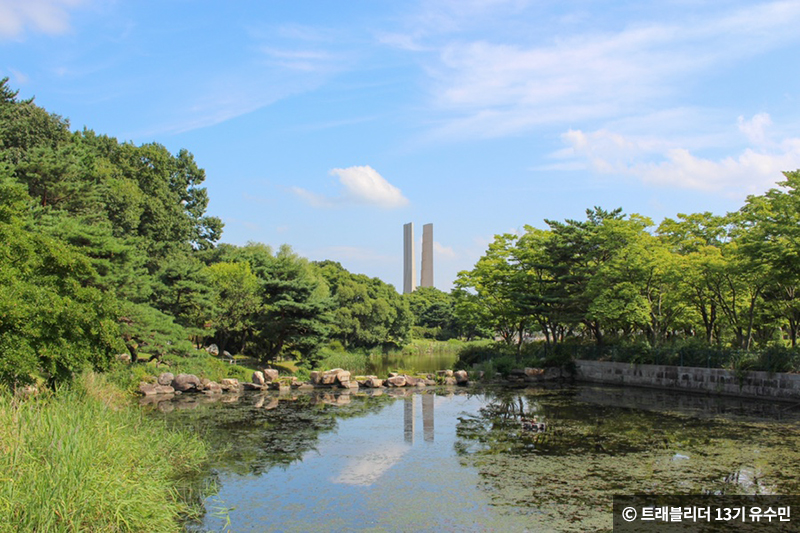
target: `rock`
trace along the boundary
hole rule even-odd
[[[466,371],[462,370],[461,370],[454,372],[453,376],[455,379],[457,384],[460,385],[464,385],[468,384],[469,379]]]
[[[310,383],[304,382],[305,383],[301,383],[297,386],[297,390],[312,390],[314,389],[314,385]]]
[[[394,375],[396,376],[389,377],[386,381],[387,385],[393,387],[404,387],[406,384],[406,379],[404,376]]]
[[[237,391],[240,386],[238,379],[232,378],[225,378],[220,381],[220,386],[223,390],[230,391]]]
[[[365,381],[365,386],[371,388],[379,388],[383,387],[383,380],[373,376],[369,376]]]
[[[349,382],[350,381],[351,373],[345,370],[341,370],[337,373],[336,377],[336,381],[343,385],[344,385],[345,382]]]
[[[202,386],[200,379],[196,376],[192,374],[179,374],[172,380],[172,387],[177,391],[183,392],[200,390]]]
[[[246,390],[263,390],[265,386],[255,383],[243,383],[242,385],[245,391]]]
[[[428,386],[436,386],[437,384],[437,383],[434,379],[430,379],[430,378],[425,380],[425,385]]]
[[[440,370],[438,371],[437,372],[437,376],[446,377],[453,377],[453,371],[451,370]]]
[[[254,371],[252,375],[252,383],[262,386],[266,383],[266,381],[263,372],[259,371]]]
[[[309,375],[310,382],[312,385],[316,385],[320,384],[320,380],[322,375],[322,373],[318,371],[311,371]]]
[[[157,381],[159,385],[171,385],[172,381],[174,380],[174,376],[173,374],[169,372],[165,372],[165,373],[160,374]]]
[[[156,383],[151,383],[141,382],[139,386],[139,390],[143,395],[147,396],[151,396],[168,394],[172,394],[176,391],[172,386],[168,385],[160,385]]]
[[[388,376],[389,378],[396,377],[399,375],[397,372],[389,372]]]
[[[232,360],[234,359],[232,355],[227,351],[223,351],[222,354],[223,359]]]
[[[336,382],[338,373],[344,370],[336,368],[323,373],[320,379],[320,384],[325,385],[332,385]]]
[[[220,384],[217,383],[213,381],[211,381],[205,385],[204,390],[213,393],[221,393],[223,390]]]
[[[264,377],[266,382],[276,381],[278,379],[279,375],[279,371],[275,369],[264,369],[263,371]]]
[[[444,378],[444,385],[451,386],[453,386],[457,384],[456,378],[448,376]]]
[[[358,389],[359,388],[359,384],[356,380],[347,382],[347,385],[344,384],[340,385],[344,388],[348,388],[352,390],[354,389]]]
[[[540,376],[544,373],[544,369],[526,367],[524,370],[524,374],[528,377],[536,377]]]
[[[139,390],[144,396],[149,396],[157,394],[156,389],[156,384],[148,383],[144,382],[140,382]]]
[[[406,381],[405,385],[411,387],[412,387],[416,386],[419,380],[420,379],[410,376],[404,376]]]
[[[218,356],[219,354],[219,349],[217,345],[216,344],[212,344],[205,348],[207,352],[208,353],[213,356]]]

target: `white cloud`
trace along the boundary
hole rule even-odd
[[[759,113],[747,122],[741,115],[738,119],[739,130],[754,144],[759,145],[764,145],[766,138],[764,130],[772,124],[770,116],[765,113]]]
[[[449,34],[460,19],[450,12],[453,1],[427,2],[419,20],[427,34],[416,27],[405,36],[394,34],[384,37],[383,42],[407,50],[418,50],[430,79],[434,107],[448,114],[435,134],[444,138],[506,136],[544,124],[566,124],[650,111],[669,97],[680,97],[697,77],[732,65],[775,47],[798,41],[797,26],[800,22],[800,2],[778,1],[699,17],[677,16],[669,22],[651,21],[603,32],[594,28],[588,33],[575,33],[566,25],[561,32],[548,28],[527,11],[521,16],[514,16],[514,10],[525,6],[511,2],[512,11],[505,21],[517,28],[521,38],[482,32],[478,38],[452,38]],[[479,18],[489,27],[499,22],[491,10]],[[490,7],[493,2],[475,2],[474,9]],[[436,25],[426,23],[430,18],[439,22],[441,33],[435,34]]]
[[[562,139],[568,147],[553,155],[557,158],[566,160],[565,165],[581,162],[588,168],[600,174],[615,174],[631,176],[649,184],[707,191],[721,192],[728,195],[742,197],[748,194],[758,194],[773,186],[782,179],[782,171],[800,169],[800,138],[787,138],[775,141],[771,139],[768,129],[772,121],[767,113],[759,113],[749,120],[739,117],[738,129],[752,145],[742,149],[735,155],[716,159],[696,155],[691,147],[682,146],[668,139],[627,136],[606,130],[600,130],[588,133],[578,130],[570,130],[562,135]]]
[[[439,241],[434,241],[433,244],[434,257],[438,258],[455,259],[457,255],[453,248],[449,246],[445,246],[438,242]]]
[[[86,0],[0,0],[0,38],[15,38],[20,36],[28,29],[48,34],[62,34],[70,30],[70,20],[69,11],[84,4]]]
[[[398,188],[391,184],[374,169],[368,165],[332,169],[329,174],[337,176],[343,191],[338,197],[320,195],[298,187],[292,187],[292,191],[315,207],[331,207],[340,205],[353,204],[371,205],[382,208],[396,208],[408,205],[409,201]]]

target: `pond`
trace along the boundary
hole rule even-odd
[[[614,494],[797,494],[800,487],[800,416],[796,405],[592,385],[551,388],[503,389],[444,388],[351,393],[334,391],[268,395],[252,393],[213,402],[202,396],[153,405],[153,413],[174,425],[200,432],[219,453],[211,472],[219,490],[205,500],[206,513],[203,523],[187,526],[192,531],[593,531],[612,529],[611,498]]]

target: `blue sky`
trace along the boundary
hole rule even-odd
[[[655,220],[706,210],[720,214],[739,208],[748,194],[761,194],[782,178],[780,172],[800,167],[800,1],[666,0],[657,2],[572,0],[260,1],[145,0],[0,0],[0,72],[24,96],[69,119],[74,129],[88,128],[134,143],[158,142],[174,153],[186,147],[206,171],[211,213],[226,221],[223,241],[241,245],[251,240],[277,246],[285,242],[310,260],[334,259],[350,269],[402,287],[402,224],[413,220],[419,241],[424,223],[434,223],[436,286],[448,291],[458,271],[471,268],[495,233],[520,231],[525,224],[544,227],[543,219],[583,218],[585,209],[596,205],[646,215]]]

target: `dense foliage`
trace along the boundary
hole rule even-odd
[[[220,219],[206,214],[209,198],[204,187],[205,173],[186,149],[174,154],[155,142],[138,146],[90,131],[71,131],[68,121],[37,106],[32,99],[21,100],[4,79],[0,83],[0,382],[15,385],[42,379],[54,383],[68,379],[82,368],[106,369],[116,354],[127,352],[134,362],[145,356],[160,359],[188,355],[194,348],[216,342],[221,351],[251,355],[263,362],[289,356],[313,366],[318,348],[331,338],[353,346],[401,345],[409,339],[412,320],[407,303],[389,284],[351,274],[335,263],[310,264],[285,245],[276,252],[259,242],[244,246],[218,245],[223,226]]]
[[[538,340],[551,354],[562,343],[574,346],[573,352],[586,355],[589,343],[598,354],[631,352],[675,354],[691,345],[691,352],[738,354],[762,349],[785,353],[785,348],[796,347],[800,315],[800,171],[784,173],[786,179],[762,196],[750,196],[741,210],[718,217],[709,213],[681,214],[656,226],[648,218],[595,208],[587,210],[586,220],[546,221],[548,230],[526,226],[524,234],[499,234],[472,270],[460,272],[455,286],[472,303],[479,322],[488,327],[522,354],[526,340]]]

